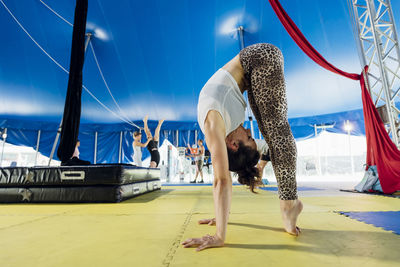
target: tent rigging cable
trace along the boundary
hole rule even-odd
[[[121,108],[115,99],[106,81],[100,66],[96,55],[91,41],[89,41],[89,44],[94,58],[100,74],[105,85],[109,93],[113,100],[113,101],[119,110],[121,114],[125,118],[130,121],[129,117],[127,115]],[[132,122],[131,122],[133,125],[140,129],[142,128],[138,126]]]
[[[93,55],[98,69],[105,86],[107,89],[114,103],[120,112],[123,117],[127,120],[131,122],[130,125],[132,125],[140,129],[142,129],[142,128],[133,123],[126,114],[121,108],[114,97],[106,81],[102,71],[96,55],[91,40],[89,40],[89,42],[91,49]],[[40,2],[54,14],[61,19],[70,26],[73,27],[73,24],[71,23],[66,19],[54,10],[43,1],[39,0]]]
[[[41,3],[51,11],[61,19],[72,27],[73,27],[73,24],[68,21],[60,15],[45,3],[41,0],[39,0]]]
[[[67,70],[50,55],[28,32],[19,21],[13,14],[11,11],[3,1],[4,0],[0,0],[0,2],[4,7],[6,10],[18,25],[28,36],[43,53],[49,58],[59,67],[66,73],[69,74],[69,71]],[[81,85],[89,95],[95,100],[105,109],[118,118],[123,121],[130,125],[138,128],[141,129],[141,128],[132,122],[128,120],[127,120],[120,115],[116,113],[109,108],[98,99],[85,85]],[[61,17],[61,16],[51,9],[50,10],[58,16]],[[69,22],[64,19],[63,20],[70,24]],[[44,4],[41,0],[40,2]],[[44,6],[48,7],[47,5]]]

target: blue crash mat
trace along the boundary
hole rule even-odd
[[[400,236],[400,211],[380,211],[378,212],[338,212],[341,214],[353,219],[369,224],[382,228],[388,231],[391,231],[396,234]]]

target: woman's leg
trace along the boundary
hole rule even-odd
[[[144,124],[144,130],[146,134],[147,139],[151,139],[153,138],[151,133],[148,127],[148,122],[147,124],[148,119],[148,115],[147,114],[143,120]]]
[[[200,182],[204,181],[203,178],[203,174],[202,170],[203,164],[203,160],[200,160],[196,161],[196,179],[199,173],[201,178]]]
[[[241,51],[240,55],[241,63],[244,69],[245,76],[249,83],[248,90],[248,96],[251,107],[256,118],[261,131],[270,149],[270,154],[272,163],[278,184],[278,191],[281,202],[281,209],[286,230],[290,233],[297,234],[296,225],[297,216],[301,212],[302,206],[301,202],[297,200],[296,167],[296,163],[297,153],[295,141],[290,128],[287,117],[287,105],[286,92],[283,69],[283,56],[279,49],[272,45],[268,44],[257,44],[248,47]]]
[[[159,135],[161,127],[164,121],[164,119],[160,120],[159,121],[155,131],[154,138],[153,140],[157,142],[159,141]]]
[[[149,167],[150,168],[156,168],[157,166],[156,162],[155,161],[151,161]]]
[[[192,181],[196,182],[197,180],[198,174],[199,176],[199,171],[197,167],[196,166],[196,171],[194,180]]]

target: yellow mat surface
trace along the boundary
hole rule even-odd
[[[305,208],[299,219],[299,225],[302,229],[302,235],[296,238],[283,232],[279,208],[279,201],[275,192],[259,190],[259,195],[252,194],[242,186],[234,186],[232,206],[225,247],[197,252],[193,248],[185,249],[179,246],[183,239],[215,233],[214,227],[196,224],[199,219],[213,217],[212,187],[207,186],[168,186],[159,191],[151,193],[117,204],[22,204],[0,205],[0,266],[22,266],[26,267],[41,266],[264,266],[400,266],[400,236],[376,227],[339,215],[333,211],[387,211],[400,209],[400,199],[369,195],[333,192],[328,190],[299,192]]]

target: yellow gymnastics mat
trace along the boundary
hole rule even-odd
[[[336,190],[324,190],[298,191],[305,208],[297,223],[302,229],[302,234],[296,238],[283,232],[279,208],[279,202],[276,192],[270,191],[258,190],[259,194],[252,194],[242,186],[234,186],[232,205],[225,247],[196,252],[194,248],[182,248],[180,244],[184,239],[216,233],[214,227],[196,224],[199,219],[213,217],[212,186],[164,186],[161,191],[156,191],[116,204],[20,204],[0,205],[0,266],[21,266],[25,267],[44,266],[232,266],[364,266],[400,266],[400,236],[388,231],[340,215],[335,211],[398,211],[400,207],[400,199],[378,196],[340,192]]]

